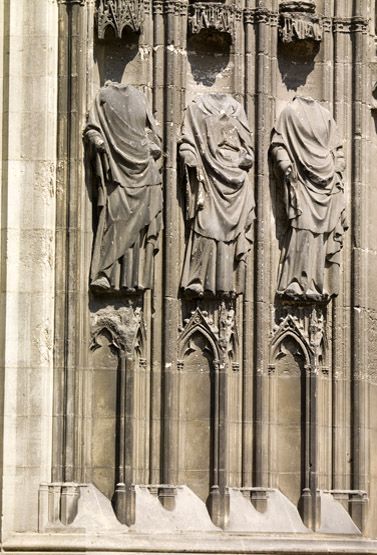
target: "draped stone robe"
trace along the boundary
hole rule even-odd
[[[273,133],[270,153],[278,182],[278,194],[283,196],[288,224],[288,229],[283,240],[278,281],[278,294],[285,297],[312,300],[325,300],[337,294],[339,277],[340,253],[343,243],[343,236],[347,227],[345,211],[346,207],[342,174],[345,166],[342,145],[338,137],[336,124],[328,110],[311,98],[296,97],[282,112]]]
[[[244,291],[246,256],[251,247],[253,237],[254,203],[254,195],[248,172],[253,163],[252,138],[244,110],[238,102],[229,95],[214,93],[199,96],[187,109],[179,150],[184,166],[185,179],[187,188],[187,210],[188,240],[181,283],[183,290],[192,295],[202,295],[206,292],[212,294],[236,294]]]
[[[151,288],[153,272],[153,256],[156,252],[162,219],[162,200],[161,177],[157,161],[161,154],[160,145],[156,124],[149,110],[144,94],[132,86],[110,82],[100,89],[88,117],[88,122],[84,133],[93,170],[93,174],[97,187],[98,220],[92,256],[91,273],[91,283],[93,287],[104,289],[118,290],[122,288],[129,290]]]

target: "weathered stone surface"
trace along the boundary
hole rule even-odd
[[[151,288],[153,277],[153,257],[156,252],[161,225],[162,200],[161,177],[157,161],[161,155],[160,141],[156,123],[146,102],[145,96],[132,86],[111,82],[107,82],[97,95],[94,105],[89,113],[87,125],[83,134],[88,146],[88,156],[92,163],[92,178],[98,212],[96,234],[93,250],[91,270],[91,285],[94,290],[107,291],[124,289],[129,291],[142,290]]]
[[[312,98],[297,96],[282,112],[273,132],[270,153],[276,176],[279,182],[278,188],[285,206],[286,218],[282,225],[288,229],[281,241],[282,252],[277,294],[283,298],[313,301],[327,300],[338,293],[340,254],[343,243],[343,235],[348,226],[346,219],[346,202],[344,192],[344,184],[342,175],[345,169],[343,146],[334,121],[330,113]]]
[[[186,216],[189,235],[186,251],[181,286],[186,293],[195,296],[202,296],[206,293],[230,295],[243,292],[245,285],[245,267],[247,255],[251,248],[255,203],[248,173],[254,161],[251,134],[245,113],[240,104],[228,95],[215,93],[198,97],[187,109],[179,150],[184,166],[184,181],[186,185]],[[240,270],[237,276],[235,270]]]
[[[8,0],[0,9],[1,232],[0,375],[0,460],[1,550],[6,553],[277,553],[377,553],[377,464],[373,446],[377,440],[377,318],[375,225],[377,136],[374,4],[368,0],[221,2],[171,0]],[[333,260],[328,246],[346,205],[351,226]],[[330,194],[322,196],[324,181],[313,180],[315,152],[329,165]],[[292,223],[310,215],[315,221],[335,217],[328,229],[299,225],[293,241]],[[277,154],[276,132],[287,113],[291,115],[282,158]],[[305,183],[309,188],[294,218],[285,217],[295,207],[288,193]],[[308,116],[292,111],[295,96],[312,100]],[[272,179],[275,164],[291,163],[289,178]],[[105,287],[90,287],[92,282],[109,274]],[[340,270],[331,284],[328,279],[333,261]],[[323,217],[312,199],[318,195],[325,205]],[[287,297],[292,275],[300,290]],[[293,182],[294,171],[301,163],[303,174]],[[193,230],[203,239],[193,247]],[[197,278],[201,286],[186,294]],[[214,233],[200,235],[197,225]],[[115,250],[117,256],[107,264],[106,257]],[[336,125],[339,141],[330,136]],[[108,96],[120,93],[115,104]]]

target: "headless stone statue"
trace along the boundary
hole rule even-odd
[[[162,219],[162,201],[161,178],[157,160],[161,155],[160,142],[155,122],[148,107],[144,94],[132,86],[109,82],[99,91],[89,115],[84,135],[93,170],[93,177],[96,183],[97,196],[98,218],[91,265],[91,285],[93,289],[110,290],[118,290],[123,289],[131,291],[151,288],[153,272],[153,257],[156,252]]]
[[[255,208],[253,190],[248,173],[253,163],[252,138],[244,110],[234,98],[227,94],[212,93],[199,96],[187,109],[179,151],[183,161],[187,191],[187,223],[189,230],[181,286],[188,295],[201,296],[205,293],[216,295],[232,295],[244,292],[246,257],[252,245],[254,212]]]
[[[340,257],[344,233],[347,228],[345,213],[345,199],[342,175],[345,166],[343,149],[338,137],[336,124],[329,111],[312,98],[296,97],[282,112],[273,133],[270,151],[271,159],[278,182],[278,193],[284,200],[288,229],[283,239],[278,282],[278,295],[292,299],[324,301],[337,294],[338,288]]]

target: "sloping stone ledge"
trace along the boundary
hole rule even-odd
[[[279,534],[262,536],[216,532],[208,533],[172,534],[168,535],[160,534],[154,535],[118,533],[104,534],[79,535],[67,534],[16,534],[9,536],[2,546],[2,553],[18,553],[22,554],[49,553],[119,553],[137,554],[146,553],[150,554],[167,553],[174,555],[191,553],[199,555],[203,554],[256,555],[267,553],[272,554],[305,554],[318,555],[326,553],[349,554],[355,555],[362,554],[367,555],[377,554],[377,541],[364,539],[356,539],[351,536],[336,537],[307,535],[303,538],[298,535],[294,538]]]

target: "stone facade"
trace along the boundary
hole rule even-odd
[[[1,339],[0,437],[1,541],[3,552],[250,553],[377,553],[377,345],[377,268],[374,167],[377,151],[376,5],[370,0],[227,0],[220,2],[181,0],[5,0],[0,7],[1,137]]]

